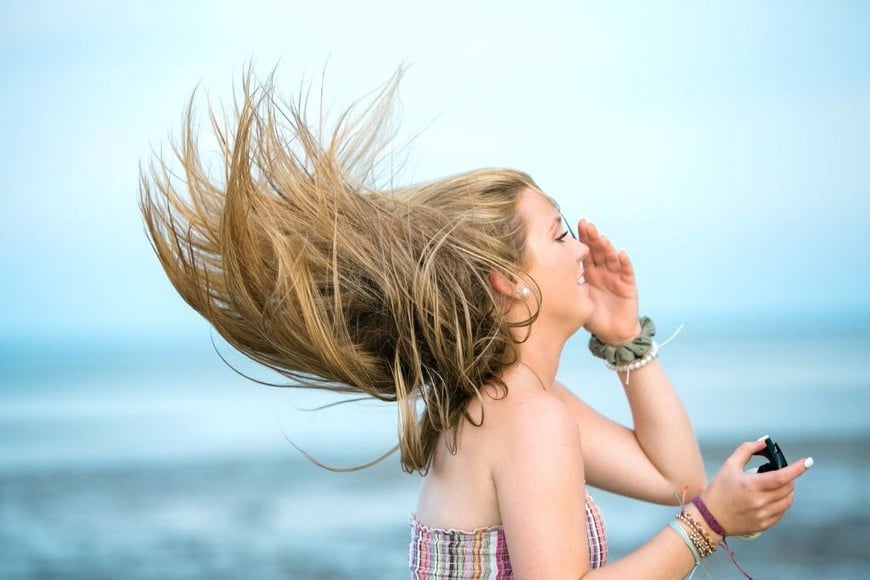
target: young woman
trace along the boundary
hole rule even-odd
[[[402,468],[425,477],[411,525],[411,573],[413,578],[676,578],[686,575],[728,535],[761,531],[775,524],[792,504],[795,479],[811,465],[810,459],[767,474],[744,474],[743,467],[764,442],[742,443],[708,485],[690,420],[657,360],[652,322],[640,318],[632,263],[588,222],[580,221],[576,240],[556,205],[527,175],[514,170],[484,169],[408,187],[378,187],[379,156],[389,139],[390,109],[399,74],[364,107],[348,110],[327,134],[320,118],[309,124],[303,104],[280,106],[271,86],[247,77],[233,124],[212,123],[224,166],[220,179],[210,175],[197,143],[191,114],[176,152],[183,172],[180,180],[162,159],[141,175],[141,207],[154,249],[173,285],[234,347],[303,386],[364,394],[397,404]],[[555,379],[565,341],[582,327],[593,335],[590,347],[613,367],[633,413],[633,429],[621,426],[597,413]],[[684,506],[641,548],[616,562],[608,562],[604,521],[586,485],[653,502]]]

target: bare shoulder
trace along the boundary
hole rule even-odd
[[[530,498],[530,493],[543,487],[541,483],[551,474],[564,475],[565,463],[582,465],[579,432],[571,414],[559,398],[532,382],[523,382],[522,378],[510,377],[507,390],[492,384],[482,387],[481,397],[472,400],[467,409],[469,421],[463,422],[454,451],[448,448],[446,435],[438,444],[431,468],[425,478],[417,508],[417,517],[429,525],[448,528],[471,529],[505,523],[504,517],[516,512],[507,507],[526,505],[525,501],[507,502],[507,497]]]
[[[550,391],[564,403],[569,406],[577,404],[585,404],[576,393],[571,390],[558,380],[556,380],[551,387]]]
[[[577,515],[583,513],[585,477],[580,432],[576,421],[562,399],[550,389],[545,390],[538,385],[511,384],[508,396],[488,406],[486,421],[492,420],[494,451],[491,457],[492,469],[500,519],[503,523],[513,566],[518,577],[578,577],[583,568],[586,551],[585,520]]]
[[[599,413],[583,400],[573,391],[557,380],[551,387],[552,394],[560,399],[573,416],[584,435],[591,430],[597,430],[612,422]]]
[[[482,407],[486,429],[490,432],[495,451],[518,458],[526,453],[535,454],[546,453],[554,448],[567,445],[579,448],[580,434],[576,420],[561,395],[551,390],[542,390],[539,385],[526,381],[518,380],[511,383],[506,394],[502,392],[502,396],[494,397],[485,396]]]

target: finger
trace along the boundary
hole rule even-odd
[[[597,229],[593,222],[588,221],[582,218],[578,223],[578,229],[580,240],[587,245],[597,237],[598,233]]]
[[[607,237],[596,230],[596,233],[590,241],[589,246],[595,265],[608,267],[608,269],[618,268],[618,263],[615,248]]]
[[[621,272],[620,272],[623,282],[630,284],[635,284],[635,278],[633,266],[629,257],[625,250],[621,250],[618,254],[618,258]]]
[[[605,256],[607,269],[612,272],[617,274],[621,274],[621,269],[622,269],[619,255],[613,248],[611,244],[609,250]]]
[[[581,218],[577,223],[578,233],[578,238],[580,242],[587,246],[589,250],[583,261],[585,267],[590,268],[594,265],[592,253],[592,249],[595,244],[594,238],[596,237],[597,232],[593,223]]]
[[[755,452],[759,451],[765,447],[764,439],[762,439],[755,441],[745,442],[738,446],[729,458],[724,462],[731,467],[742,471],[747,463],[749,462]]]
[[[577,224],[577,228],[579,240],[585,244],[588,242],[589,236],[588,229],[591,223],[584,219],[580,219]]]
[[[771,491],[785,486],[792,485],[793,481],[805,473],[814,463],[812,458],[803,458],[779,470],[763,473],[757,475],[758,479],[759,489]]]
[[[788,482],[784,485],[772,491],[767,492],[769,496],[771,502],[778,501],[793,494],[795,490],[795,484],[793,480]]]
[[[579,240],[585,244],[589,245],[589,243],[594,242],[601,235],[594,223],[585,219],[580,219],[577,224],[577,228]]]
[[[793,480],[785,480],[781,485],[777,485],[776,478],[767,478],[772,472],[759,474],[751,473],[746,474],[752,483],[750,486],[758,496],[759,498],[763,498],[763,504],[768,504],[776,502],[793,493],[795,489],[795,485]]]
[[[607,241],[606,236],[602,235],[593,223],[587,222],[585,230],[585,237],[581,241],[589,247],[589,258],[593,266],[601,266],[606,264],[606,251]]]
[[[792,492],[770,503],[760,510],[758,515],[761,519],[761,528],[766,529],[770,528],[778,522],[792,506],[794,501],[794,493]]]

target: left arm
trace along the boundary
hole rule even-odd
[[[600,414],[563,385],[557,382],[553,388],[571,411],[579,426],[583,443],[587,482],[591,485],[618,494],[667,505],[675,505],[675,492],[681,495],[684,486],[688,487],[686,494],[687,499],[699,494],[706,486],[706,476],[698,444],[687,415],[679,399],[658,362],[654,361],[649,365],[631,373],[631,383],[626,392],[633,417],[634,430],[622,425]]]
[[[663,504],[674,504],[674,492],[681,493],[687,485],[686,498],[700,493],[706,486],[706,477],[698,444],[687,414],[678,396],[659,363],[653,362],[630,373],[630,384],[626,383],[626,373],[618,373],[627,397],[633,419],[633,430],[620,425],[600,415],[561,385],[557,385],[561,396],[576,417],[583,436],[587,475],[591,485],[626,495]],[[596,306],[595,311],[584,327],[607,344],[630,343],[639,332],[637,291],[633,268],[627,253],[616,251],[610,241],[591,224],[581,220],[578,227],[581,241],[591,249],[584,262],[584,274]]]

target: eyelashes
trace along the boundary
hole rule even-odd
[[[570,230],[567,230],[555,239],[557,241],[562,243],[569,234],[573,236],[573,234]]]

